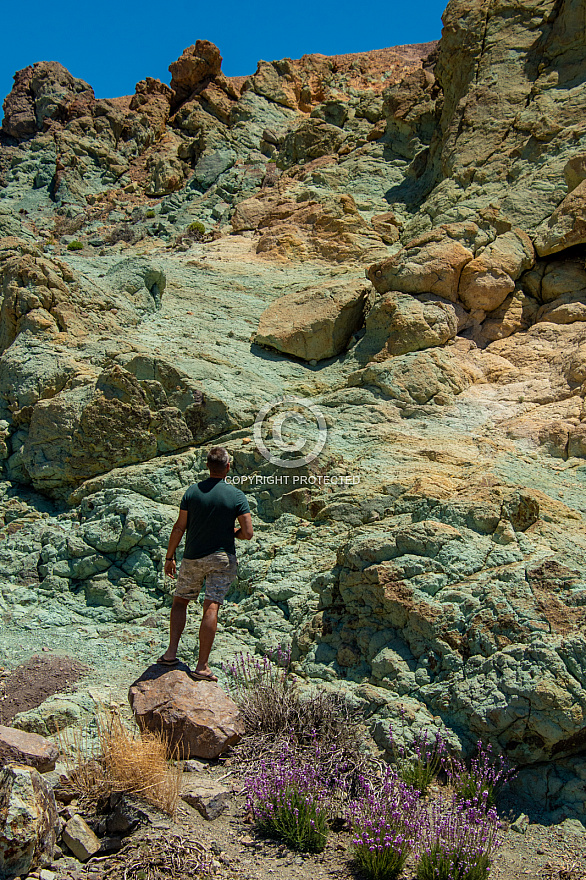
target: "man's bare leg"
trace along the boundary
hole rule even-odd
[[[203,607],[203,615],[199,631],[199,653],[197,665],[195,671],[200,674],[207,675],[212,674],[208,664],[209,657],[217,629],[219,603],[205,599]]]
[[[172,661],[176,659],[177,650],[180,639],[185,627],[186,619],[187,607],[189,600],[177,597],[174,597],[170,616],[170,638],[169,647],[161,659]]]

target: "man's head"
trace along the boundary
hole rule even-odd
[[[207,456],[207,465],[210,472],[210,476],[215,477],[225,477],[230,467],[230,459],[227,451],[224,447],[216,446],[210,449]]]

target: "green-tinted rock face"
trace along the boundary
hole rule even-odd
[[[336,153],[344,139],[344,135],[339,126],[330,124],[324,120],[318,118],[308,120],[302,123],[300,127],[288,134],[283,143],[279,156],[279,165],[284,168],[288,168],[301,160],[305,161]]]
[[[45,61],[19,72],[5,108],[0,158],[0,281],[0,606],[3,619],[0,661],[9,667],[43,646],[79,654],[99,673],[100,699],[118,698],[117,686],[160,655],[167,632],[171,589],[162,572],[168,538],[185,487],[205,476],[207,448],[225,443],[233,460],[228,477],[246,492],[253,513],[254,539],[238,543],[239,574],[222,609],[212,660],[215,669],[239,651],[263,652],[291,643],[297,677],[343,693],[366,710],[377,745],[390,749],[390,728],[409,742],[421,729],[442,730],[454,749],[469,751],[480,736],[523,766],[519,784],[543,801],[543,768],[546,763],[551,817],[583,811],[585,697],[584,658],[586,449],[585,86],[582,8],[579,3],[450,0],[440,43],[329,58],[317,55],[264,63],[246,80],[224,77],[218,47],[200,40],[171,65],[172,88],[146,77],[131,98],[96,101],[89,86]],[[81,723],[96,701],[87,684],[86,701],[25,712],[18,724],[50,733],[54,724]],[[186,658],[195,645],[198,612],[190,617],[181,647]],[[401,704],[410,723],[398,733]]]

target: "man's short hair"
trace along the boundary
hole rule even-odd
[[[216,472],[225,470],[230,462],[229,454],[225,448],[220,446],[215,446],[210,449],[207,456],[207,465],[210,470]]]

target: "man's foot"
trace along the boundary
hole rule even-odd
[[[177,658],[167,659],[164,655],[158,658],[156,662],[157,664],[169,667],[173,667],[178,665],[180,661]]]
[[[190,672],[190,676],[196,680],[201,681],[217,682],[218,679],[209,669],[200,671],[196,670]]]

